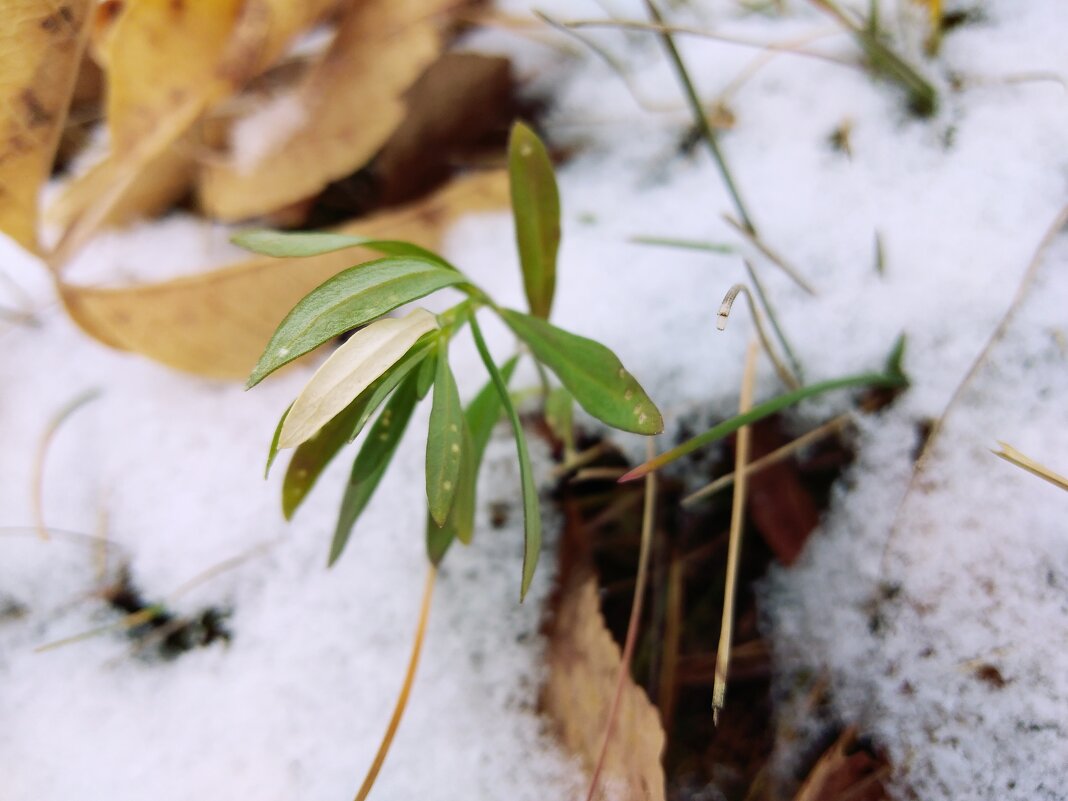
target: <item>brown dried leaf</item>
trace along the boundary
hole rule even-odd
[[[855,728],[848,728],[822,756],[810,773],[796,795],[793,801],[836,801],[845,797],[852,801],[883,801],[887,798],[882,781],[889,773],[888,766],[859,746]]]
[[[29,250],[37,250],[37,211],[39,187],[48,176],[63,128],[76,79],[86,38],[89,0],[68,0],[62,3],[46,0],[0,0],[0,127],[0,228]]]
[[[819,511],[813,498],[802,482],[794,460],[784,460],[768,466],[750,476],[747,508],[756,528],[779,560],[786,565],[792,565],[801,553],[808,538],[819,522]],[[781,420],[772,418],[751,426],[752,448],[752,460],[760,459],[788,442],[781,428]]]
[[[103,289],[60,284],[60,293],[71,317],[90,335],[114,348],[136,352],[180,370],[217,378],[245,379],[280,320],[303,295],[339,271],[373,256],[365,251],[345,250],[293,262],[263,256],[210,272],[151,285],[117,289]],[[337,230],[380,238],[405,239],[433,249],[450,222],[464,213],[501,208],[507,205],[507,176],[500,171],[458,180],[423,201],[348,224]]]
[[[587,569],[578,569],[564,582],[551,627],[548,655],[549,676],[542,703],[556,722],[564,745],[580,756],[591,769],[598,757],[621,663],[621,650],[606,626],[601,612],[596,577]],[[657,711],[641,688],[628,677],[620,701],[605,759],[602,784],[610,797],[628,801],[662,801],[665,797],[665,780],[661,760],[666,738]]]
[[[206,213],[223,221],[259,217],[315,195],[328,184],[363,166],[382,146],[404,117],[403,93],[440,52],[442,41],[435,14],[455,4],[455,0],[365,0],[354,5],[343,19],[329,51],[292,95],[307,117],[304,125],[249,167],[232,162],[205,165],[200,180],[199,195]]]

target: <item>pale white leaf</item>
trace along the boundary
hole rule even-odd
[[[286,418],[279,437],[279,448],[292,448],[311,438],[328,422],[402,357],[419,338],[437,326],[436,316],[418,307],[403,318],[389,318],[376,321],[356,333],[321,366],[298,396]]]

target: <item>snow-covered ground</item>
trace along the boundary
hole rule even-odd
[[[951,411],[924,474],[906,499],[920,423],[939,416],[1005,313],[1047,228],[1068,200],[1068,93],[1045,73],[1068,77],[1068,10],[1060,0],[977,2],[979,19],[948,34],[940,55],[923,66],[942,91],[940,111],[929,121],[910,117],[900,91],[853,67],[789,54],[777,55],[727,99],[735,121],[721,145],[763,237],[798,268],[818,292],[808,296],[758,253],[751,254],[810,382],[880,366],[898,332],[906,332],[911,389],[879,416],[860,420],[859,456],[799,565],[773,576],[766,594],[780,673],[827,673],[841,718],[866,726],[889,751],[898,789],[924,799],[1067,799],[1068,552],[1064,539],[1068,495],[989,454],[1002,439],[1061,473],[1068,472],[1068,246],[1055,240],[1010,324]],[[413,634],[424,570],[420,426],[406,439],[342,561],[328,572],[323,565],[346,466],[335,464],[291,525],[280,519],[277,481],[259,478],[265,446],[279,413],[310,374],[310,365],[272,379],[254,391],[180,375],[88,340],[59,312],[39,267],[7,247],[0,268],[31,292],[41,326],[0,326],[0,782],[1,801],[50,801],[75,794],[101,799],[344,798],[360,779],[387,721]],[[727,287],[746,278],[740,258],[630,244],[640,234],[743,244],[721,218],[733,208],[703,147],[679,151],[690,118],[660,45],[647,33],[589,32],[629,67],[644,109],[612,69],[571,41],[504,29],[473,35],[468,46],[509,53],[530,85],[554,98],[546,133],[579,153],[560,173],[564,232],[554,320],[610,344],[666,413],[665,448],[680,420],[727,415],[736,404],[748,324],[740,313],[724,333],[715,332],[714,313]],[[516,604],[521,548],[516,473],[506,440],[489,452],[476,543],[449,553],[438,588],[423,660],[408,713],[375,791],[377,798],[569,797],[581,779],[534,711],[541,673],[538,622],[553,563],[547,552],[526,605]],[[112,632],[39,654],[36,647],[119,619],[93,592],[100,580],[100,548],[58,531],[108,534],[110,570],[124,560],[140,593],[185,615],[222,607],[232,638],[164,662],[131,655],[131,640]],[[84,274],[132,271],[142,277],[227,258],[222,237],[173,221],[110,238],[85,254]],[[465,218],[448,235],[446,254],[504,303],[522,304],[510,219],[505,213]],[[679,10],[680,21],[772,43],[835,29],[827,17],[798,1],[782,16],[746,12],[732,1]],[[762,53],[691,37],[679,41],[704,98],[711,101]],[[42,544],[32,532],[31,476],[40,438],[59,408],[92,387],[103,392],[60,427],[48,455],[43,501],[53,540]],[[472,348],[456,347],[457,373],[466,396],[484,379]],[[851,404],[834,397],[798,410],[798,431]],[[247,558],[171,600],[167,596],[201,572],[241,554]],[[805,46],[854,59],[855,43],[838,33]],[[892,30],[914,31],[917,9],[882,4]],[[500,531],[486,524],[490,499],[507,500],[512,512]],[[557,16],[602,16],[601,6],[559,2]],[[844,123],[850,128],[848,155],[829,143]],[[765,368],[757,392],[765,398],[780,390]],[[509,346],[502,329],[486,325],[500,353]],[[884,269],[875,269],[875,234],[884,244]],[[640,8],[612,3],[613,12],[640,18]]]

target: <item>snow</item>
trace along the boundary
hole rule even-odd
[[[940,416],[1007,309],[1045,231],[1066,201],[1068,98],[1058,82],[1016,80],[1034,73],[1068,74],[1062,36],[1068,16],[1060,0],[986,0],[980,20],[948,34],[941,55],[924,66],[941,90],[942,108],[931,121],[910,117],[900,90],[840,64],[781,53],[727,98],[736,121],[720,143],[764,239],[791,260],[818,292],[810,297],[721,221],[732,205],[703,146],[679,151],[690,119],[665,57],[649,33],[588,32],[626,64],[642,96],[664,110],[642,108],[613,69],[572,41],[497,28],[469,36],[464,46],[512,55],[531,92],[554,98],[545,128],[555,144],[578,152],[559,173],[565,227],[553,321],[611,346],[666,414],[665,448],[679,426],[732,413],[751,327],[738,307],[724,333],[714,329],[722,294],[746,275],[739,258],[632,244],[632,236],[651,235],[732,243],[753,259],[810,382],[880,367],[896,335],[907,333],[910,391],[876,417],[859,417],[858,457],[798,566],[772,575],[763,595],[783,693],[802,675],[830,677],[835,719],[862,724],[889,753],[897,793],[927,799],[1062,799],[1068,742],[1064,517],[1068,495],[990,454],[1002,439],[1061,473],[1068,472],[1064,311],[1068,306],[1068,245],[1054,241],[1010,324],[949,414],[922,477],[908,494],[920,424]],[[338,566],[323,568],[346,461],[332,466],[291,525],[280,520],[277,474],[263,483],[259,470],[274,422],[314,369],[299,367],[244,394],[238,387],[184,376],[89,341],[60,313],[39,267],[6,250],[0,268],[32,292],[41,325],[0,327],[0,528],[0,616],[1,800],[50,801],[77,793],[94,798],[336,798],[351,795],[381,736],[407,659],[424,574],[421,451],[425,404]],[[534,710],[541,676],[539,619],[553,571],[551,547],[543,557],[531,596],[518,605],[521,527],[512,445],[501,438],[487,456],[475,544],[449,553],[437,590],[427,643],[406,718],[374,792],[376,798],[572,797],[581,778]],[[118,619],[94,594],[98,555],[82,535],[33,538],[29,479],[40,435],[62,405],[93,386],[104,392],[60,427],[46,461],[44,509],[50,527],[85,534],[104,531],[146,599],[163,599],[202,571],[244,553],[246,559],[167,602],[182,615],[219,606],[234,637],[165,662],[130,654],[131,641],[113,632],[39,654],[33,648]],[[83,280],[161,277],[232,258],[222,229],[175,217],[98,239],[75,267]],[[504,213],[466,217],[449,233],[445,254],[502,303],[523,305],[510,222]],[[828,28],[828,18],[795,1],[784,16],[752,14],[725,0],[677,10],[678,21],[769,42]],[[715,98],[760,52],[682,36],[678,42],[705,99]],[[452,349],[462,394],[468,397],[485,378],[472,347],[463,339]],[[802,406],[793,417],[799,432],[852,404],[840,394]],[[603,16],[600,4],[538,3],[554,17]],[[782,729],[817,735],[818,724],[784,702]],[[490,499],[508,502],[510,518],[499,532],[486,525]],[[841,35],[808,46],[852,58],[856,45]],[[852,156],[833,150],[828,139],[847,120]],[[487,319],[485,329],[496,354],[509,348],[505,330]],[[894,30],[914,31],[913,12],[886,9]],[[766,363],[758,381],[759,398],[780,391]],[[885,272],[875,269],[875,234],[886,246]],[[640,4],[613,3],[616,13],[641,18]],[[621,435],[618,440],[640,457],[640,439]]]

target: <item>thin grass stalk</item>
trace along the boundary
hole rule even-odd
[[[744,284],[736,284],[729,290],[721,304],[717,317],[717,326],[718,330],[724,330],[734,301],[740,293],[745,296],[761,344],[773,365],[778,376],[788,388],[795,390],[801,387],[800,381],[786,366],[775,352],[766,331],[761,314],[754,301],[752,294]]]
[[[747,259],[744,263],[758,298],[766,313],[772,328],[782,348],[786,358],[789,362],[799,385],[803,384],[804,380],[802,368],[779,323],[777,315],[752,264]]]
[[[48,424],[38,444],[32,476],[31,489],[31,500],[35,527],[40,540],[48,541],[49,535],[44,519],[43,499],[44,473],[47,456],[51,443],[60,427],[79,409],[98,397],[102,392],[95,388],[80,394],[61,408]]]
[[[648,565],[655,524],[655,510],[657,481],[652,473],[646,479],[638,568],[629,622],[614,692],[606,723],[599,755],[589,785],[585,801],[593,801],[604,766],[613,728],[635,648],[648,574]],[[650,437],[647,441],[647,456],[651,457],[654,452],[654,440]]]
[[[720,635],[715,666],[712,705],[714,723],[718,726],[719,716],[725,704],[733,631],[734,611],[744,518],[747,483],[745,469],[748,462],[750,446],[750,426],[743,426],[738,431],[736,439],[735,460],[735,472],[738,477],[734,485],[732,504],[724,596]],[[751,342],[747,350],[739,403],[739,414],[743,415],[751,410],[757,353],[756,342]]]
[[[724,157],[719,147],[717,137],[711,126],[687,69],[676,46],[671,32],[665,29],[658,34],[663,42],[684,91],[696,124],[712,156],[737,211],[747,230],[755,234],[756,227],[743,201]],[[663,26],[664,21],[653,0],[645,0],[645,7],[658,25]]]
[[[762,457],[747,464],[744,473],[748,477],[784,460],[803,448],[841,429],[850,420],[850,415],[843,414],[799,437]],[[734,483],[737,473],[731,472],[716,479],[703,487],[684,497],[681,501],[681,505],[688,508]]]
[[[376,755],[360,788],[355,797],[355,801],[364,801],[371,791],[388,753],[404,713],[417,670],[421,651],[425,638],[437,570],[435,566],[431,564],[428,569],[416,632],[409,662],[401,689],[396,702],[394,710]]]

